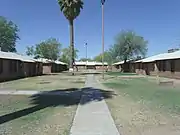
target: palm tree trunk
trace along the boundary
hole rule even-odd
[[[70,43],[71,53],[70,66],[70,71],[72,71],[72,75],[74,75],[74,67],[73,69],[74,61],[74,33],[73,20],[69,20],[70,30]]]

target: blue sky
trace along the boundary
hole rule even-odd
[[[148,55],[152,55],[157,53],[164,52],[173,47],[177,47],[180,43],[180,10],[179,6],[180,4],[180,0],[111,0],[106,0],[105,7],[105,49],[109,49],[107,48],[114,43],[114,37],[122,30],[134,30],[138,34],[142,36],[149,41],[148,48]],[[42,41],[50,37],[57,38],[63,45],[63,47],[67,47],[69,44],[69,29],[67,21],[60,11],[56,0],[0,0],[0,15],[4,16],[13,21],[19,26],[20,32],[19,34],[21,39],[17,44],[17,48],[18,52],[24,53],[26,46],[33,45]],[[101,52],[101,9],[100,0],[84,0],[84,8],[81,13],[79,17],[75,20],[75,46],[79,51],[79,57],[85,57],[85,49],[84,45],[86,41],[88,44],[88,57],[93,57]]]

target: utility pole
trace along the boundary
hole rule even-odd
[[[87,43],[85,43],[86,51],[86,70],[87,68]]]
[[[101,0],[102,10],[102,66],[103,70],[102,77],[104,80],[104,8],[105,0]]]

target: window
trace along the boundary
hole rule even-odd
[[[141,68],[141,69],[145,70],[146,66],[146,63],[142,63]]]
[[[159,71],[164,71],[164,67],[165,67],[164,63],[166,62],[163,61],[158,61],[158,67]]]
[[[160,61],[157,61],[157,64],[156,64],[159,71],[161,71],[161,65]]]
[[[12,61],[10,59],[9,64],[9,72],[12,72]]]
[[[13,71],[16,72],[17,72],[17,61],[14,61],[13,64]]]
[[[17,64],[19,65],[17,66],[19,71],[20,70],[23,68],[23,63],[20,61],[19,60]]]
[[[166,71],[166,61],[162,61],[162,70],[165,71]]]
[[[141,63],[138,63],[138,69],[141,69]]]
[[[157,61],[156,64],[159,72],[160,71],[164,71],[164,68],[166,68],[165,64],[164,66],[164,61]]]
[[[17,72],[17,61],[10,60],[9,63],[9,70],[12,74],[12,72]]]
[[[0,59],[0,75],[3,71],[3,61],[4,60]]]
[[[174,72],[175,70],[175,60],[171,60],[170,62],[171,68],[171,72]]]

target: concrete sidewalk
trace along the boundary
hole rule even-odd
[[[0,95],[32,95],[40,93],[39,91],[27,91],[17,90],[19,91],[15,90],[14,91],[12,90],[0,90]]]
[[[95,77],[92,75],[88,75],[86,81],[85,88],[86,86],[87,90],[84,90],[82,96],[80,103],[77,109],[75,117],[71,128],[70,135],[120,135],[115,125],[111,115],[104,99],[102,99],[102,96],[98,89],[94,88],[94,86],[96,82]]]
[[[61,91],[35,91],[31,90],[33,91],[27,90],[13,90],[15,91],[11,90],[0,90],[0,95],[34,95],[38,94],[45,95],[53,95],[51,96],[56,95],[69,95],[69,94],[68,90],[67,92]],[[74,93],[75,95],[77,91],[77,93],[81,90],[80,88],[78,92],[78,90],[75,92]]]

